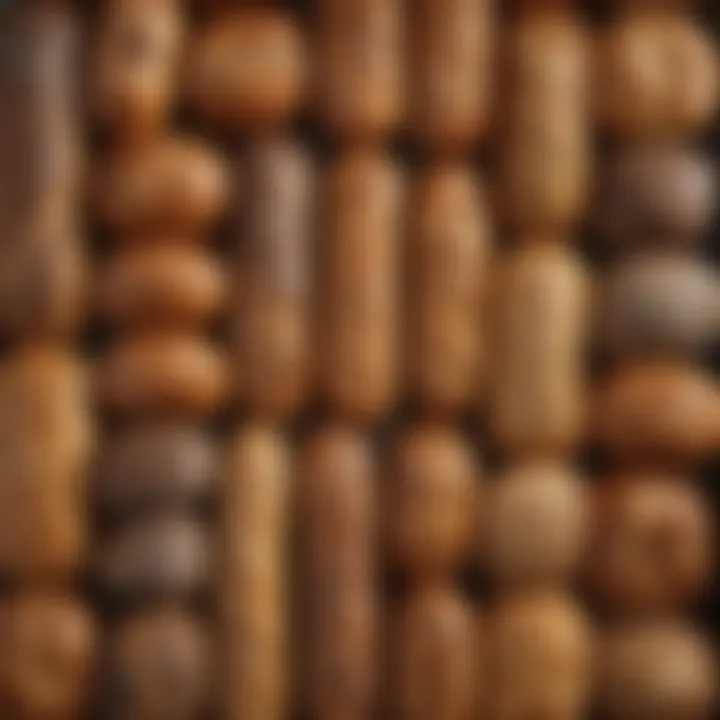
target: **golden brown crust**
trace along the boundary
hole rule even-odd
[[[296,20],[290,14],[278,9],[245,9],[223,15],[202,30],[191,46],[186,71],[186,92],[190,103],[199,115],[211,122],[237,127],[278,125],[290,121],[301,108],[305,98],[309,73],[306,41]]]

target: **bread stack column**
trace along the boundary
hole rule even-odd
[[[207,707],[210,653],[208,632],[199,603],[210,586],[214,547],[201,510],[214,489],[217,472],[217,448],[208,433],[210,420],[227,398],[225,362],[207,336],[225,303],[224,274],[207,244],[227,196],[227,175],[216,154],[202,141],[174,131],[170,126],[184,35],[185,10],[180,0],[107,0],[98,10],[89,96],[94,119],[108,140],[93,189],[98,219],[107,233],[109,252],[96,273],[94,304],[112,339],[98,364],[98,399],[110,422],[96,472],[95,491],[102,528],[96,559],[96,578],[116,617],[109,630],[98,712],[129,719],[177,720],[195,718]]]
[[[372,720],[378,711],[379,633],[377,551],[377,464],[371,430],[388,417],[396,402],[398,375],[399,268],[402,213],[402,181],[400,169],[388,152],[388,142],[400,125],[404,104],[403,52],[404,6],[402,0],[317,0],[312,3],[314,66],[313,114],[330,154],[321,172],[318,189],[319,208],[316,257],[313,386],[320,417],[300,451],[296,509],[298,536],[299,709],[303,716],[315,720]]]
[[[403,580],[398,599],[390,602],[387,631],[384,699],[388,717],[403,720],[441,717],[453,720],[476,718],[481,700],[480,656],[483,642],[474,605],[459,586],[460,572],[469,566],[480,503],[480,473],[474,451],[464,436],[461,422],[476,415],[486,378],[485,314],[493,241],[488,192],[473,167],[474,155],[489,130],[497,4],[489,0],[453,0],[441,3],[423,0],[407,4],[408,53],[407,84],[408,129],[422,165],[410,190],[403,251],[403,387],[409,407],[394,441],[383,479],[381,535],[389,571]]]
[[[497,204],[508,248],[497,272],[489,424],[503,468],[488,492],[485,554],[497,593],[487,628],[488,717],[512,720],[534,716],[568,720],[584,718],[589,700],[591,642],[586,614],[572,595],[572,583],[583,553],[587,525],[585,487],[574,464],[582,437],[585,396],[586,334],[589,305],[589,279],[578,250],[577,231],[585,213],[589,190],[591,147],[589,106],[589,32],[572,2],[516,2],[501,39],[502,82],[498,118]]]
[[[287,430],[308,403],[311,379],[310,298],[315,220],[313,162],[294,133],[296,120],[304,108],[309,73],[306,40],[295,16],[280,7],[232,7],[232,3],[206,5],[206,24],[200,27],[190,52],[186,89],[190,103],[201,121],[230,135],[235,166],[235,186],[229,237],[233,284],[229,312],[234,430],[223,462],[218,585],[220,682],[218,686],[220,717],[230,720],[284,720],[293,710],[291,620],[291,500],[294,494],[293,459]]]
[[[692,476],[720,443],[719,387],[700,365],[703,351],[717,338],[719,289],[716,274],[702,260],[696,248],[710,224],[717,191],[714,169],[695,141],[712,120],[718,105],[718,57],[712,42],[693,15],[692,2],[618,1],[613,21],[599,35],[596,58],[597,122],[613,146],[598,189],[599,234],[612,255],[610,270],[600,292],[597,319],[598,341],[608,366],[597,386],[590,419],[592,438],[604,452],[609,474],[599,483],[596,500],[596,534],[590,565],[592,589],[611,622],[601,646],[601,695],[608,717],[618,720],[648,715],[689,719],[706,717],[712,709],[717,677],[712,652],[702,634],[681,618],[706,587],[712,573],[714,533],[710,508]]]
[[[88,373],[74,344],[82,319],[85,273],[83,234],[80,218],[83,174],[78,78],[82,27],[73,11],[15,2],[0,12],[0,234],[3,258],[0,274],[0,331],[5,346],[0,365],[0,454],[2,461],[0,544],[0,572],[3,582],[0,623],[4,640],[0,652],[0,715],[31,720],[79,717],[87,706],[96,639],[95,623],[78,589],[86,565],[88,530],[86,480],[93,435],[88,392]]]

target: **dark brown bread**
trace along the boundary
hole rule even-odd
[[[600,173],[595,204],[595,219],[599,230],[608,246],[621,253],[640,248],[645,249],[687,247],[695,244],[702,239],[716,215],[715,202],[718,186],[715,170],[709,158],[696,151],[673,144],[650,143],[619,151],[611,156]]]
[[[712,267],[698,259],[672,256],[653,255],[637,257],[624,263],[611,275],[603,289],[599,313],[598,332],[600,345],[616,358],[660,357],[691,358],[706,350],[720,333],[720,280]]]
[[[126,525],[101,544],[96,555],[95,574],[101,586],[110,599],[120,604],[159,597],[173,598],[194,596],[206,589],[211,577],[211,543],[203,523],[180,514],[168,513],[153,517],[143,518]]]
[[[108,720],[196,720],[208,706],[212,682],[212,654],[209,633],[203,624],[185,611],[171,605],[162,606],[125,618],[110,630],[105,653],[104,673],[100,679],[99,708],[102,717]]]
[[[140,511],[181,507],[192,507],[210,496],[216,485],[218,473],[218,461],[215,443],[209,434],[191,424],[181,423],[162,424],[142,422],[127,429],[114,432],[100,454],[94,473],[93,495],[97,508],[104,514],[111,516],[123,516]]]
[[[79,200],[81,196],[84,170],[80,139],[80,119],[77,81],[78,69],[79,29],[72,12],[19,3],[4,13],[0,27],[0,105],[3,109],[0,119],[0,244],[3,260],[0,270],[0,334],[12,336],[66,335],[75,329],[81,317],[84,285],[84,258],[80,242]]]

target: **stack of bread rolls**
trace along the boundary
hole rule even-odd
[[[92,480],[99,525],[93,577],[112,613],[98,687],[98,713],[128,720],[177,720],[197,718],[209,703],[211,647],[209,631],[198,605],[214,585],[215,542],[202,513],[219,480],[219,450],[208,425],[226,400],[228,380],[224,359],[209,337],[227,301],[225,269],[210,248],[211,234],[229,196],[229,171],[210,143],[174,129],[169,123],[179,94],[186,30],[186,9],[179,0],[110,0],[100,5],[89,45],[88,107],[103,142],[93,191],[94,209],[108,246],[96,269],[93,298],[98,319],[111,339],[97,362],[97,400],[107,428]]]
[[[96,623],[81,593],[81,578],[88,556],[89,526],[86,479],[94,439],[87,366],[74,344],[85,310],[86,269],[81,198],[85,176],[82,147],[79,84],[81,22],[72,11],[29,2],[5,9],[0,20],[0,236],[4,255],[0,275],[0,333],[4,345],[0,365],[0,494],[3,516],[0,525],[0,572],[3,582],[0,616],[3,644],[0,666],[0,713],[3,717],[36,719],[80,717],[88,705],[97,637]]]
[[[597,348],[604,357],[603,370],[594,391],[589,424],[590,438],[604,454],[605,476],[599,480],[595,495],[595,532],[589,562],[590,587],[608,623],[599,645],[600,696],[609,717],[618,720],[640,717],[703,718],[709,715],[716,695],[717,675],[711,646],[686,617],[707,588],[714,563],[713,514],[698,481],[697,471],[719,445],[720,389],[703,364],[706,352],[717,338],[720,291],[717,274],[703,258],[700,247],[713,219],[718,185],[713,164],[703,152],[700,134],[709,127],[718,109],[719,78],[717,53],[691,2],[625,1],[616,3],[613,19],[599,34],[595,58],[596,105],[595,118],[610,147],[597,180],[596,207],[598,236],[609,256],[609,266],[601,279],[595,321]]]

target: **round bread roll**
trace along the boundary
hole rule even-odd
[[[655,361],[632,364],[620,367],[600,382],[594,391],[590,409],[589,438],[613,460],[623,463],[626,468],[630,465],[656,468],[685,467],[701,462],[718,447],[720,440],[720,395],[714,380],[698,368],[673,362]]]
[[[317,33],[315,38],[317,57],[317,79],[316,114],[330,134],[347,145],[355,145],[383,138],[399,128],[405,113],[406,98],[405,71],[405,15],[402,0],[319,0],[317,7]]]
[[[237,432],[231,441],[224,470],[224,492],[221,517],[220,580],[219,613],[223,640],[220,651],[223,661],[220,704],[226,717],[278,720],[285,716],[289,704],[290,636],[290,546],[291,452],[280,433],[262,424],[248,424]]]
[[[510,466],[488,486],[485,504],[485,541],[480,554],[487,559],[494,578],[501,586],[512,588],[551,586],[569,581],[579,569],[586,547],[590,516],[587,492],[582,478],[570,467],[556,461],[527,460]]]
[[[82,567],[87,549],[88,531],[85,486],[88,462],[93,448],[94,435],[89,405],[89,391],[85,367],[77,358],[55,346],[29,347],[16,351],[0,363],[0,470],[3,480],[0,484],[0,507],[4,508],[0,531],[0,576],[28,583],[60,581],[73,578]]]
[[[497,206],[500,219],[512,233],[528,239],[571,235],[573,229],[584,216],[588,198],[591,163],[591,144],[589,116],[589,38],[583,23],[573,12],[527,12],[511,23],[502,39],[502,87],[497,125],[500,136],[498,142]]]
[[[98,369],[98,395],[102,403],[110,412],[120,416],[136,418],[204,418],[215,413],[227,399],[228,381],[224,359],[213,346],[201,339],[181,334],[157,334],[132,337],[122,341],[101,360]]]
[[[142,238],[178,237],[193,240],[203,236],[213,222],[217,220],[228,198],[229,179],[225,166],[212,148],[200,140],[174,136],[168,136],[136,148],[116,150],[100,167],[93,194],[99,219],[126,242]]]
[[[583,429],[584,404],[585,344],[589,305],[588,278],[579,257],[556,245],[537,245],[523,248],[511,253],[499,270],[497,276],[496,310],[493,314],[493,383],[490,400],[490,428],[496,442],[506,454],[517,457],[530,456],[558,457],[570,451],[579,440]]]
[[[162,605],[124,619],[110,630],[99,696],[99,709],[103,716],[115,720],[192,720],[200,716],[209,704],[212,676],[212,658],[210,638],[203,624],[183,610],[171,605]]]
[[[116,140],[145,141],[163,129],[176,89],[178,64],[184,32],[182,4],[179,0],[112,0],[103,5],[100,22],[96,26],[90,58],[91,72],[89,99],[92,114],[99,124],[111,130]]]
[[[189,102],[201,117],[211,122],[232,127],[260,126],[264,128],[290,121],[304,103],[309,72],[306,43],[299,26],[292,15],[276,8],[239,10],[221,15],[199,32],[190,49],[186,73],[186,91]]]
[[[384,503],[385,510],[384,531],[389,559],[395,567],[412,577],[438,579],[457,570],[468,558],[472,543],[479,507],[478,469],[471,449],[460,434],[442,426],[418,425],[404,432],[397,441],[391,464],[390,477],[386,480]]]
[[[411,130],[419,145],[435,155],[455,155],[464,153],[486,136],[490,123],[490,114],[493,85],[493,65],[496,22],[496,0],[449,0],[439,3],[434,0],[421,0],[412,5],[410,23],[412,63],[409,69],[410,94],[409,109]]]
[[[484,187],[477,183],[471,170],[460,165],[448,164],[434,167],[418,180],[411,195],[409,217],[410,230],[405,252],[407,297],[405,321],[406,330],[405,363],[408,394],[424,411],[440,415],[452,415],[476,407],[485,390],[487,370],[487,350],[484,334],[488,304],[493,236],[489,218],[490,210]]]
[[[614,356],[623,358],[644,357],[682,358],[695,356],[707,349],[718,336],[720,329],[720,282],[713,268],[699,260],[687,257],[655,255],[637,257],[624,263],[611,276],[603,289],[599,321],[599,343]]]
[[[99,550],[95,571],[96,576],[104,590],[112,600],[121,604],[149,598],[194,596],[206,588],[211,576],[211,549],[210,540],[201,522],[179,514],[166,514],[156,517],[143,518],[127,525],[103,543]]]
[[[652,614],[679,612],[686,609],[705,587],[712,573],[714,560],[713,544],[714,528],[707,500],[687,479],[663,475],[640,475],[608,478],[597,488],[595,506],[594,531],[589,564],[591,583],[595,595],[605,607],[617,615],[646,616]]]
[[[0,710],[7,718],[68,718],[83,717],[88,705],[93,667],[98,643],[96,623],[81,600],[58,593],[26,590],[0,602],[0,633],[4,639],[0,656]]]
[[[378,673],[379,590],[376,574],[376,549],[377,513],[375,491],[375,462],[365,438],[353,430],[340,426],[328,426],[317,431],[304,443],[299,455],[295,496],[298,540],[296,568],[299,592],[299,638],[301,674],[299,704],[308,717],[356,720],[375,716],[377,697]]]
[[[390,663],[388,693],[389,716],[397,720],[472,720],[476,717],[484,688],[478,688],[481,668],[481,636],[473,607],[462,595],[440,585],[414,591],[395,611],[390,628]]]
[[[716,172],[710,159],[697,151],[673,144],[651,142],[615,152],[607,162],[600,175],[595,206],[596,223],[607,245],[621,252],[638,249],[673,248],[685,248],[697,243],[709,229],[715,216],[715,200],[718,189]]]
[[[641,623],[609,631],[599,644],[600,697],[610,720],[636,720],[640,718],[652,718],[656,720],[705,720],[712,716],[713,705],[717,695],[717,664],[711,647],[697,631],[681,622],[663,621]]]
[[[591,657],[592,643],[588,622],[583,612],[564,595],[551,592],[529,593],[506,596],[489,616],[487,636],[487,701],[488,717],[506,720],[523,720],[530,717],[543,717],[555,720],[573,720],[584,716],[588,708],[591,679]]]
[[[318,272],[318,319],[317,377],[319,394],[323,402],[340,417],[359,422],[371,423],[390,410],[398,391],[398,371],[400,291],[399,284],[403,210],[403,182],[399,171],[387,157],[374,151],[349,151],[336,160],[329,173],[324,193],[324,221],[321,232]]]
[[[710,123],[717,109],[719,96],[718,57],[711,38],[690,16],[678,13],[645,12],[626,14],[599,35],[596,49],[595,66],[595,83],[596,117],[601,127],[614,134],[625,137],[663,137],[694,134]]]
[[[291,416],[300,409],[310,393],[312,352],[311,322],[316,220],[314,167],[310,155],[295,142],[281,137],[253,141],[240,161],[240,173],[245,179],[237,239],[236,287],[232,303],[236,374],[238,378],[238,401],[250,410],[255,417],[277,420]]]
[[[100,454],[94,473],[94,502],[102,513],[113,516],[122,516],[142,510],[191,507],[209,496],[217,481],[218,469],[217,449],[211,435],[192,424],[176,423],[140,423],[114,433]]]
[[[211,253],[201,248],[187,245],[151,245],[124,248],[97,271],[95,287],[95,301],[101,316],[118,330],[128,329],[199,329],[216,319],[224,308],[227,298],[227,283],[222,264]]]

